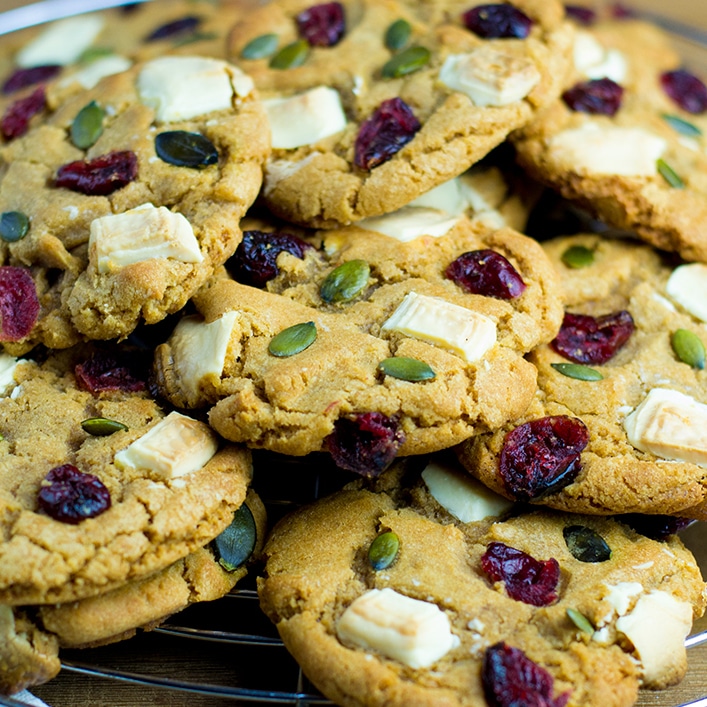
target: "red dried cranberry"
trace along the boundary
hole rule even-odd
[[[136,153],[129,151],[117,151],[100,156],[90,161],[84,161],[80,160],[63,165],[58,169],[55,184],[86,195],[108,195],[121,188],[132,181],[137,177],[138,165]]]
[[[621,3],[614,3],[610,8],[611,16],[616,19],[627,19],[636,17],[636,13],[630,8],[626,6]]]
[[[193,33],[197,28],[201,22],[201,18],[197,16],[187,16],[162,25],[157,28],[144,39],[147,42],[175,37]]]
[[[234,254],[228,262],[227,267],[236,281],[251,286],[261,288],[265,286],[268,281],[276,277],[279,272],[276,262],[278,256],[281,252],[285,251],[300,259],[304,258],[305,251],[313,247],[300,238],[291,234],[274,232],[270,233],[256,230],[243,231],[243,237]]]
[[[682,517],[662,515],[625,514],[616,516],[616,519],[626,524],[640,534],[655,540],[662,541],[686,528],[697,521],[693,519]]]
[[[559,333],[550,346],[557,352],[575,363],[586,364],[603,364],[609,360],[627,343],[635,328],[634,321],[626,309],[597,318],[587,315],[566,313]]]
[[[529,35],[532,24],[532,20],[522,11],[507,3],[487,4],[475,7],[463,14],[463,21],[467,28],[482,38],[518,38],[523,39]]]
[[[74,371],[78,387],[95,395],[105,391],[115,391],[134,392],[146,389],[146,383],[137,367],[137,359],[131,358],[128,362],[127,357],[123,357],[103,351],[98,351],[85,361],[76,365]]]
[[[574,5],[565,5],[565,10],[568,17],[585,26],[591,26],[596,20],[596,12],[592,9],[584,6]]]
[[[110,493],[103,483],[94,475],[81,472],[78,468],[70,464],[66,464],[54,468],[48,473],[38,495],[38,507],[55,520],[70,524],[77,524],[85,519],[96,517],[110,508],[111,504]]]
[[[624,88],[609,78],[601,78],[578,83],[563,93],[562,97],[564,101],[571,110],[579,112],[612,116],[616,114],[621,105]]]
[[[554,679],[550,673],[529,659],[523,651],[501,642],[488,648],[485,653],[482,671],[482,682],[486,698],[490,707],[565,707],[570,697],[570,692],[553,697]]]
[[[526,287],[520,275],[504,256],[490,249],[484,249],[464,253],[451,263],[444,272],[446,276],[468,292],[503,299],[512,299],[521,295]]]
[[[326,438],[326,443],[333,460],[339,467],[369,478],[375,478],[392,462],[405,439],[405,435],[400,428],[396,416],[389,417],[378,412],[356,414],[348,418],[341,418],[335,422],[333,433]]]
[[[32,93],[25,97],[16,101],[9,106],[2,118],[0,122],[0,130],[5,138],[9,140],[22,136],[27,132],[31,118],[45,109],[46,105],[46,96],[44,86],[38,88]]]
[[[340,2],[331,2],[313,6],[301,12],[295,17],[301,37],[313,46],[322,46],[327,47],[336,45],[342,38],[346,30],[344,8]]]
[[[62,68],[60,65],[44,65],[29,68],[16,70],[5,82],[2,87],[2,93],[7,94],[13,93],[23,88],[50,80],[59,74]]]
[[[531,421],[517,427],[506,435],[499,461],[499,473],[508,491],[519,501],[529,501],[559,490],[573,481],[580,470],[580,454],[589,442],[588,430],[580,419],[567,416],[550,416]]]
[[[662,73],[660,79],[661,85],[668,96],[684,110],[692,114],[701,114],[707,110],[707,87],[699,78],[687,71],[681,69]]]
[[[408,143],[420,129],[421,125],[409,106],[401,98],[397,97],[382,102],[370,118],[361,125],[355,144],[355,164],[362,169],[369,170],[387,161]]]
[[[39,315],[40,307],[35,285],[29,270],[23,267],[3,266],[0,269],[0,341],[18,342],[28,336],[35,324]]]

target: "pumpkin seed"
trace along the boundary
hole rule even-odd
[[[574,624],[580,630],[587,633],[594,633],[594,627],[590,621],[580,612],[572,608],[567,608],[566,612],[568,617]]]
[[[676,115],[667,114],[663,114],[662,117],[675,131],[683,135],[691,137],[698,137],[703,134],[701,129],[693,124]]]
[[[296,324],[281,331],[271,340],[268,349],[270,354],[277,357],[288,357],[296,354],[308,348],[317,339],[317,332],[315,323],[311,321],[304,323]]]
[[[657,170],[669,185],[674,188],[680,189],[684,188],[685,185],[683,181],[675,171],[662,159],[657,159]]]
[[[284,47],[270,59],[269,66],[276,69],[286,69],[301,66],[306,60],[309,54],[310,46],[306,40],[300,39]]]
[[[218,161],[218,152],[212,143],[201,134],[178,130],[179,131],[169,131],[158,134],[155,139],[155,149],[158,156],[164,161],[170,164],[192,168],[201,169]]]
[[[17,211],[8,211],[0,214],[0,238],[7,242],[16,242],[23,238],[27,233],[29,229],[29,219],[24,213]]]
[[[273,33],[267,33],[259,36],[250,41],[241,51],[241,58],[251,60],[265,58],[271,56],[277,48],[279,40],[278,35]]]
[[[392,51],[397,51],[406,45],[409,39],[412,30],[410,23],[403,19],[398,19],[389,26],[385,34],[384,40],[386,47]]]
[[[385,64],[382,69],[382,76],[385,78],[395,78],[407,75],[420,69],[430,61],[431,53],[427,48],[419,46],[415,46],[407,49],[396,55]]]
[[[218,34],[214,32],[204,32],[196,31],[191,34],[174,40],[173,43],[173,47],[179,47],[184,46],[201,41],[212,40],[218,38]]]
[[[568,548],[573,557],[581,562],[590,563],[595,563],[607,561],[611,558],[611,549],[603,538],[596,532],[590,528],[580,525],[567,526],[563,530],[563,535]]]
[[[388,568],[395,560],[398,554],[400,544],[398,536],[393,531],[388,531],[377,536],[370,545],[368,553],[368,558],[372,568],[376,571],[382,570]]]
[[[351,300],[360,294],[367,285],[370,274],[370,267],[366,261],[356,259],[344,263],[333,270],[324,280],[320,289],[320,297],[326,302],[341,302]]]
[[[78,112],[70,128],[72,142],[78,149],[87,149],[93,145],[103,132],[103,123],[105,116],[105,111],[95,101],[91,101]]]
[[[249,559],[255,548],[257,537],[257,530],[254,517],[245,502],[235,513],[232,522],[224,531],[213,540],[213,545],[218,556],[218,562],[226,570],[230,572],[234,571]]]
[[[425,362],[409,357],[391,357],[385,359],[379,363],[378,367],[380,371],[386,375],[403,380],[414,382],[427,380],[435,378],[435,373],[431,367]]]
[[[568,268],[578,269],[590,266],[594,261],[594,252],[592,249],[579,245],[574,245],[566,249],[561,256],[562,261]]]
[[[705,347],[701,339],[692,331],[685,329],[679,329],[672,333],[671,340],[672,348],[680,360],[688,365],[701,370],[705,368]]]
[[[101,58],[114,54],[114,50],[107,47],[89,47],[81,53],[78,62],[82,64],[89,64]]]
[[[107,436],[119,431],[123,431],[129,428],[122,423],[114,420],[100,417],[94,417],[82,421],[81,426],[84,431],[93,436]]]
[[[603,380],[603,375],[595,369],[581,364],[569,363],[551,363],[550,366],[563,375],[572,378],[585,381],[596,381]]]

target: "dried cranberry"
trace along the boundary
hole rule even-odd
[[[559,333],[551,343],[552,349],[575,363],[586,364],[603,364],[612,358],[627,342],[635,328],[634,321],[626,309],[597,318],[587,315],[566,313]]]
[[[76,365],[74,371],[78,387],[88,391],[95,395],[101,392],[110,391],[136,392],[146,389],[146,384],[143,373],[139,369],[139,361],[133,357],[129,360],[125,357],[103,351],[98,351],[85,361]]]
[[[146,37],[145,40],[147,42],[180,36],[193,33],[197,28],[201,22],[201,18],[196,16],[187,16],[177,20],[161,25]]]
[[[38,504],[41,510],[55,520],[71,524],[77,524],[85,519],[96,517],[110,508],[111,504],[110,493],[103,483],[94,475],[82,472],[72,464],[64,464],[49,471],[41,488],[38,495]]]
[[[344,8],[340,2],[331,2],[313,6],[301,12],[295,17],[301,37],[313,46],[322,46],[327,47],[336,45],[342,38],[346,30]]]
[[[522,11],[507,3],[481,5],[473,8],[463,14],[463,21],[467,28],[482,38],[525,38],[529,35],[532,24],[532,20]]]
[[[40,306],[34,281],[28,269],[22,267],[8,266],[1,266],[0,271],[0,341],[19,341],[28,336],[35,324],[40,310]]]
[[[231,259],[227,262],[227,267],[236,281],[251,286],[261,288],[265,286],[268,281],[276,277],[279,272],[276,262],[278,256],[281,252],[285,251],[300,259],[304,258],[305,251],[313,247],[297,236],[285,233],[251,230],[244,231],[242,240]]]
[[[44,87],[39,87],[32,93],[27,96],[12,103],[7,109],[0,122],[0,130],[5,138],[9,140],[22,136],[27,132],[31,118],[45,109],[46,105],[46,96]]]
[[[482,670],[482,681],[486,698],[490,707],[565,707],[571,694],[565,693],[553,698],[554,680],[550,673],[529,659],[523,651],[501,642],[486,649]]]
[[[489,249],[465,252],[451,263],[444,272],[446,276],[468,292],[503,299],[510,299],[520,296],[526,288],[525,284],[519,274],[507,259],[499,253]]]
[[[675,516],[663,515],[626,514],[617,516],[616,519],[627,524],[627,525],[640,534],[655,540],[662,541],[686,528],[697,521],[693,519]]]
[[[481,559],[481,565],[483,570],[493,582],[503,581],[508,596],[516,600],[536,606],[546,606],[557,600],[557,587],[559,579],[559,563],[553,558],[543,561],[536,560],[528,554],[499,542],[491,542]]]
[[[692,114],[701,114],[707,110],[707,88],[701,80],[690,72],[681,69],[662,73],[660,79],[661,85],[668,96],[684,110]]]
[[[620,109],[624,88],[609,78],[601,78],[578,83],[563,93],[562,98],[569,108],[574,111],[592,114],[598,114],[612,116]]]
[[[370,118],[361,125],[355,144],[355,164],[362,169],[369,170],[387,161],[409,142],[422,126],[408,105],[401,98],[397,97],[382,102]]]
[[[5,82],[2,87],[2,93],[7,94],[13,93],[23,88],[50,80],[59,74],[62,68],[60,65],[44,65],[29,68],[16,70]]]
[[[626,6],[621,3],[615,3],[610,6],[610,13],[613,18],[618,19],[627,19],[636,17],[636,13],[630,8]]]
[[[582,25],[587,26],[592,25],[596,20],[596,12],[592,9],[587,7],[575,5],[565,5],[565,9],[567,16]]]
[[[369,478],[375,478],[392,462],[405,439],[405,435],[400,428],[396,416],[389,417],[378,412],[356,414],[348,418],[341,418],[335,422],[334,431],[325,441],[334,461],[339,467]]]
[[[133,151],[117,151],[100,156],[90,161],[76,161],[63,165],[58,169],[55,184],[86,195],[108,195],[121,188],[134,180],[137,176],[138,166],[137,157]]]
[[[531,421],[517,427],[506,435],[499,461],[499,473],[508,491],[519,501],[529,501],[559,490],[573,481],[580,469],[580,454],[589,441],[588,429],[580,419],[567,416],[550,416]]]

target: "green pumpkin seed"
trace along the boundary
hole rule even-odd
[[[382,76],[385,78],[395,78],[407,75],[420,69],[430,61],[431,53],[427,48],[419,46],[415,46],[407,49],[396,55],[385,64],[382,69]]]
[[[397,51],[403,47],[408,41],[411,34],[411,27],[410,23],[403,19],[399,19],[392,23],[386,31],[384,39],[386,47],[392,51]]]
[[[565,250],[561,257],[563,263],[569,268],[578,269],[590,266],[594,261],[594,252],[592,249],[579,245],[574,245]]]
[[[310,46],[308,42],[302,39],[294,42],[284,47],[270,59],[269,67],[282,70],[300,66],[305,62],[309,54]]]
[[[241,51],[241,58],[251,60],[266,58],[270,56],[276,51],[279,40],[278,35],[273,33],[267,33],[259,36],[250,41]]]
[[[685,185],[683,181],[675,171],[662,159],[657,159],[657,169],[660,174],[671,187],[679,189],[683,189]]]
[[[563,529],[563,535],[568,548],[573,557],[581,562],[590,563],[595,563],[607,561],[611,558],[611,549],[603,538],[595,531],[585,526],[577,525],[568,526]]]
[[[309,322],[297,324],[287,328],[277,334],[270,342],[268,349],[270,354],[277,357],[288,357],[296,354],[308,348],[317,339],[317,331],[314,322]]]
[[[569,363],[551,363],[550,366],[563,375],[572,378],[584,381],[596,381],[603,380],[603,375],[595,369],[581,364]]]
[[[70,128],[72,142],[78,149],[87,149],[95,143],[103,132],[103,123],[105,116],[105,111],[95,101],[91,101],[78,112]]]
[[[8,211],[0,214],[0,238],[7,242],[16,242],[23,238],[27,233],[29,229],[29,219],[24,213],[17,211]]]
[[[212,40],[218,38],[218,34],[214,32],[206,32],[194,31],[194,32],[184,37],[176,39],[172,42],[173,47],[179,47],[184,46],[201,41]]]
[[[568,617],[574,624],[580,630],[587,633],[594,633],[594,627],[590,621],[580,612],[572,608],[568,608],[566,611]]]
[[[119,431],[123,431],[129,428],[122,423],[114,420],[100,417],[94,417],[82,421],[81,426],[84,431],[93,436],[107,436]]]
[[[685,329],[679,329],[672,333],[671,340],[672,348],[680,360],[692,367],[702,370],[705,366],[705,347],[702,341],[696,334],[689,330]]]
[[[324,280],[320,289],[320,297],[326,302],[342,302],[352,300],[362,292],[367,285],[370,274],[370,267],[366,261],[356,259],[344,263],[333,270]]]
[[[388,376],[407,381],[415,382],[433,379],[436,375],[432,368],[426,363],[417,359],[406,357],[392,357],[385,359],[379,363],[378,367],[381,372]]]
[[[249,559],[255,548],[257,537],[257,530],[254,517],[245,502],[235,513],[232,522],[224,531],[213,540],[213,545],[218,556],[218,562],[226,570],[230,572],[235,571]]]
[[[107,47],[89,47],[81,53],[78,62],[82,64],[88,64],[105,57],[114,54],[114,50]]]
[[[218,153],[214,145],[205,137],[201,134],[178,130],[165,132],[158,134],[155,139],[155,149],[157,154],[163,161],[173,165],[199,169],[218,162]]]
[[[678,116],[669,114],[663,114],[662,117],[675,131],[683,135],[691,137],[698,137],[702,135],[702,130],[698,127]]]
[[[388,568],[395,560],[398,554],[400,544],[398,536],[393,531],[388,531],[377,536],[370,545],[368,553],[368,558],[372,568],[376,571],[382,570]]]

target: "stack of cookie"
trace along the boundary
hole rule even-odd
[[[320,464],[323,457],[350,475],[349,486],[281,520],[268,537],[258,584],[262,607],[314,685],[341,705],[632,705],[639,687],[661,688],[679,681],[686,671],[685,638],[705,607],[705,586],[696,563],[675,533],[692,520],[704,520],[707,466],[704,289],[707,245],[696,226],[706,206],[707,89],[679,60],[657,28],[622,15],[597,22],[591,11],[544,0],[483,5],[453,0],[379,0],[156,3],[80,17],[13,38],[0,105],[0,254],[0,335],[7,364],[0,413],[3,538],[0,544],[0,684],[7,693],[49,678],[57,671],[57,646],[88,646],[125,637],[186,605],[229,592],[264,535],[263,505],[249,488],[251,449]],[[541,241],[522,232],[548,236],[545,186],[589,210],[582,223],[596,231]],[[259,492],[271,492],[264,464],[256,470]]]

